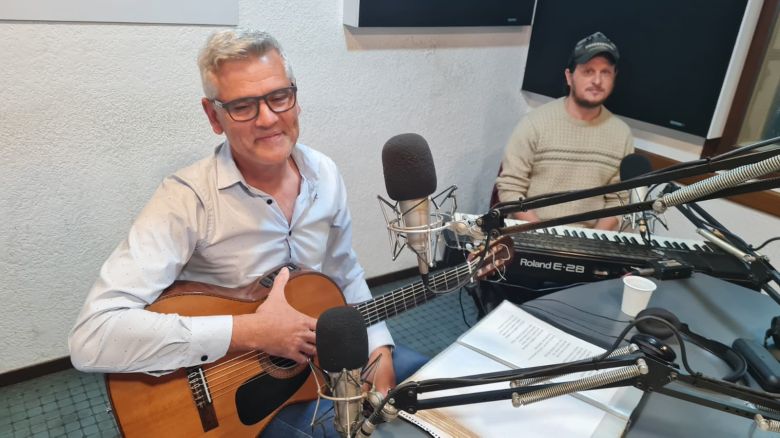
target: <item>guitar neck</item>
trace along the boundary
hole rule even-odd
[[[439,290],[451,288],[471,276],[476,267],[476,261],[470,261],[451,269],[432,274],[429,279],[430,289],[425,287],[421,281],[412,284],[387,293],[371,300],[356,304],[355,308],[359,310],[366,322],[366,326],[370,326],[423,304],[439,295],[429,289]]]

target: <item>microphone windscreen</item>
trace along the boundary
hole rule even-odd
[[[316,346],[320,367],[329,372],[340,372],[344,369],[351,370],[362,368],[367,362],[368,356],[368,339],[366,325],[360,312],[352,306],[344,306],[329,309],[322,313],[318,319],[316,326]]]
[[[625,181],[643,175],[652,171],[651,163],[645,156],[635,153],[631,153],[623,158],[620,164],[620,177],[621,181]]]
[[[407,133],[394,136],[385,143],[382,152],[382,160],[385,183],[388,196],[392,199],[398,201],[404,201],[425,198],[434,193],[437,185],[435,169],[430,149],[426,141],[422,136],[412,133]]]

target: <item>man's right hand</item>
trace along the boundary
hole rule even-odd
[[[264,303],[259,306],[253,314],[237,315],[233,317],[233,330],[229,352],[260,350],[272,355],[288,358],[300,363],[306,362],[308,358],[314,356],[316,352],[315,335],[316,319],[299,312],[289,305],[284,294],[284,289],[290,276],[287,268],[282,268],[276,277],[273,285]]]

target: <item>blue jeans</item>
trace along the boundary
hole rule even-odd
[[[313,430],[310,424],[315,411],[316,401],[312,401],[288,406],[281,410],[277,415],[268,425],[262,434],[262,438],[299,438],[322,437],[340,437],[334,428],[331,411],[326,419]],[[401,382],[407,378],[430,359],[417,352],[396,344],[393,354],[393,364],[397,382]],[[321,399],[318,411],[318,416],[332,409],[332,401]]]

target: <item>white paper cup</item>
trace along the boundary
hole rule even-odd
[[[646,308],[653,293],[657,286],[654,282],[644,277],[630,275],[623,277],[624,288],[621,307],[621,311],[627,315],[634,317],[642,310]]]

